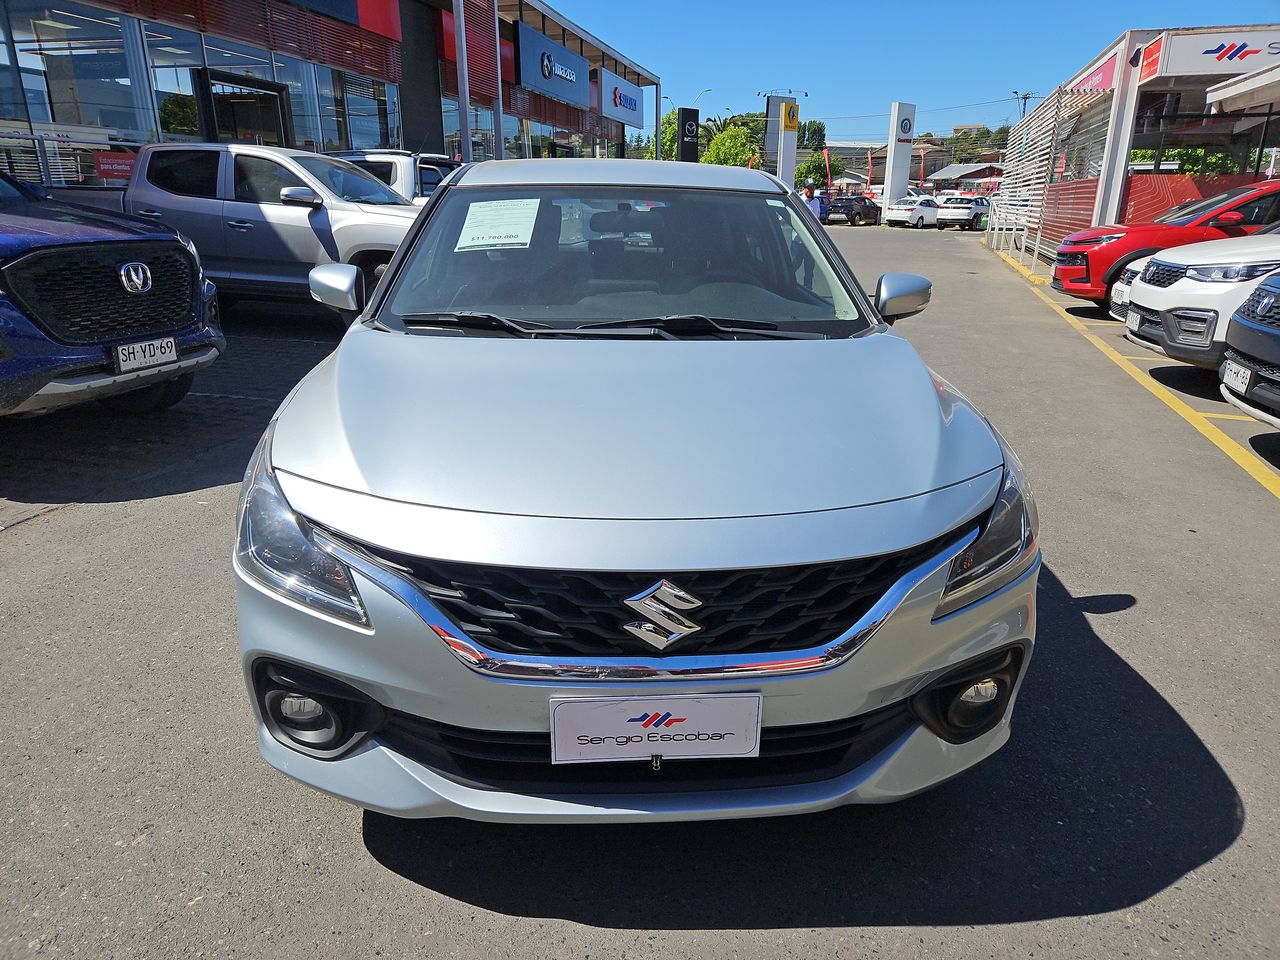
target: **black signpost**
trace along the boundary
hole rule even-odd
[[[683,107],[678,110],[679,137],[677,155],[676,159],[688,162],[698,162],[699,130],[699,115],[697,109]]]

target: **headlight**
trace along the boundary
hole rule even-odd
[[[270,448],[274,427],[272,423],[255,451],[246,474],[240,500],[236,556],[243,572],[270,590],[319,612],[361,626],[369,624],[366,612],[349,569],[320,546],[310,525],[292,511],[275,480],[270,462]]]
[[[1280,262],[1266,262],[1250,264],[1213,264],[1189,266],[1186,273],[1188,278],[1204,282],[1239,282],[1259,278],[1280,268]]]
[[[1016,580],[1034,565],[1038,550],[1037,541],[1038,519],[1034,498],[1017,457],[1002,441],[1005,461],[1004,474],[999,495],[984,527],[978,538],[953,560],[948,582],[934,617],[944,616],[980,599]]]

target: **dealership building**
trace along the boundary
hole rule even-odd
[[[1280,63],[1280,25],[1127,31],[1081,68],[1011,130],[1004,165],[1002,196],[1029,196],[1034,204],[1043,203],[1043,238],[1054,246],[1069,232],[1096,224],[1148,220],[1174,205],[1269,177],[1280,138],[1280,114],[1275,103],[1258,96],[1219,97],[1214,88]]]
[[[539,0],[29,0],[1,0],[0,10],[0,156],[11,173],[56,184],[115,186],[128,179],[133,154],[141,143],[182,141],[250,142],[320,151],[384,147],[485,157],[621,156],[629,128],[644,127],[647,106],[660,104],[659,78]],[[466,104],[459,103],[459,87],[469,90]],[[469,152],[462,142],[462,129],[469,129]]]

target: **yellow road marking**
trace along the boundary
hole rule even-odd
[[[1159,354],[1152,353],[1152,354],[1136,356],[1121,355],[1123,359],[1133,361],[1157,361],[1176,362],[1167,357]]]
[[[1275,473],[1265,462],[1226,435],[1222,430],[1209,421],[1208,417],[1193,408],[1169,390],[1152,379],[1101,338],[1087,330],[1084,323],[1073,316],[1033,285],[1031,291],[1064,319],[1085,338],[1140,385],[1180,416],[1201,434],[1216,446],[1276,498],[1280,500],[1280,474]]]
[[[1212,419],[1239,421],[1258,423],[1253,417],[1241,414],[1215,413],[1201,413],[1202,416]]]

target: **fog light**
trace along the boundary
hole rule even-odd
[[[311,724],[321,719],[325,712],[325,707],[315,700],[307,696],[290,694],[282,697],[279,703],[279,709],[283,719],[292,724]]]
[[[979,705],[987,703],[995,699],[999,692],[999,685],[995,680],[987,678],[970,686],[962,692],[959,699],[966,704]]]

